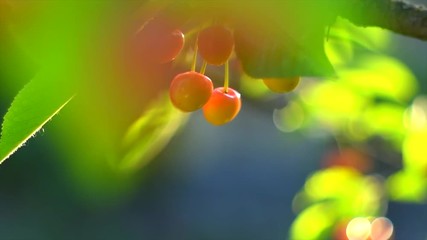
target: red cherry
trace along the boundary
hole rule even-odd
[[[196,110],[202,107],[206,104],[211,96],[213,90],[213,86],[212,82],[209,77],[199,73],[192,71],[182,73],[175,76],[171,83],[170,88],[170,98],[174,106],[179,109],[185,112],[191,112]]]
[[[241,103],[240,94],[235,90],[231,88],[228,88],[226,93],[224,87],[215,88],[208,102],[204,105],[203,110],[204,116],[206,120],[210,123],[214,125],[222,125],[227,123],[231,121],[236,117],[239,112],[241,107]]]
[[[299,83],[300,79],[299,75],[298,77],[286,78],[269,78],[263,79],[264,84],[272,91],[278,93],[286,93],[291,91],[294,90]]]
[[[347,223],[348,225],[349,220],[342,220],[336,224],[332,232],[332,239],[335,240],[348,240],[346,233]]]
[[[234,44],[234,40],[232,32],[223,26],[221,25],[214,25],[216,26],[211,26],[200,31],[198,35],[198,47],[200,55],[210,64],[217,65],[222,65],[227,61],[231,54],[233,50]]]
[[[149,20],[137,34],[136,37],[136,50],[140,56],[144,58],[150,62],[161,64],[169,62],[175,59],[176,57],[181,51],[184,45],[185,37],[183,33],[166,22],[158,20]]]
[[[326,155],[325,159],[321,162],[324,167],[330,167],[339,166],[343,167],[352,168],[362,173],[366,173],[372,170],[374,166],[372,161],[366,154],[359,150],[352,148],[347,147],[338,151],[333,151]]]

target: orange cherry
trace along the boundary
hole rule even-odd
[[[241,102],[240,93],[233,89],[229,87],[226,92],[224,87],[215,88],[208,102],[204,105],[203,110],[204,116],[206,120],[210,123],[214,125],[222,125],[227,123],[233,120],[238,114],[240,110],[241,106]]]
[[[210,78],[202,74],[193,71],[189,71],[176,75],[172,81],[170,87],[170,99],[174,106],[182,111],[187,112],[191,112],[196,110],[202,107],[207,103],[211,96],[213,90],[213,86],[212,82]]]
[[[295,89],[298,84],[299,84],[300,78],[298,75],[297,77],[285,78],[267,78],[263,79],[264,84],[272,91],[278,93],[286,93],[291,91]]]

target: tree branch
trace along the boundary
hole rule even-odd
[[[423,6],[420,6],[399,0],[350,0],[348,5],[342,10],[340,15],[357,25],[366,27],[369,26],[377,26],[386,29],[411,37],[427,41],[427,8]]]

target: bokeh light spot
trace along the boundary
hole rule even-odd
[[[390,239],[393,233],[393,225],[391,221],[388,218],[384,217],[379,217],[374,220],[371,225],[371,239],[374,240],[385,240]]]
[[[347,237],[351,240],[363,240],[368,239],[371,229],[371,224],[367,218],[359,217],[353,219],[348,223],[346,231]]]

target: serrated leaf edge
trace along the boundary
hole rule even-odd
[[[38,131],[48,122],[57,114],[72,100],[74,96],[72,96],[54,112],[43,122],[32,132],[12,149],[0,160],[0,164],[1,164],[13,154],[28,141],[31,137],[35,136]]]

